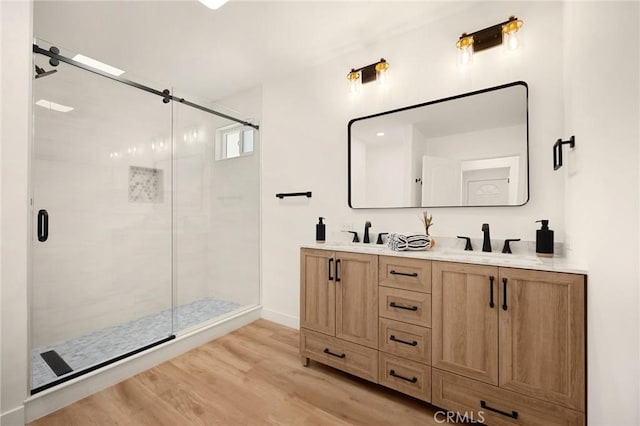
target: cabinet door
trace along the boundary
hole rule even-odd
[[[369,255],[341,252],[336,252],[336,337],[373,348],[377,348],[378,322],[378,257],[374,255]]]
[[[495,385],[498,383],[498,268],[496,267],[444,262],[434,262],[432,268],[433,273],[432,290],[432,365],[437,368]]]
[[[301,288],[300,293],[300,326],[333,336],[335,335],[335,264],[334,253],[330,251],[307,249],[302,249],[300,259]]]
[[[500,268],[500,313],[499,328],[500,350],[500,387],[543,399],[579,410],[585,410],[585,284],[583,275]]]

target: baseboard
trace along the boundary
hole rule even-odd
[[[286,314],[262,308],[262,318],[283,325],[296,329],[299,329],[299,318]]]
[[[6,412],[2,413],[0,417],[0,425],[5,426],[25,426],[25,405],[20,406]]]
[[[257,306],[197,330],[179,336],[175,339],[141,353],[135,355],[55,387],[32,396],[25,401],[26,411],[26,421],[30,422],[99,391],[182,354],[188,351],[261,318],[262,306]],[[23,421],[20,426],[24,425],[25,412],[23,412]],[[1,426],[5,426],[4,417]],[[14,426],[11,422],[7,426]]]

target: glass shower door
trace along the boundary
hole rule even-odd
[[[32,394],[158,343],[172,337],[172,143],[171,139],[172,107],[160,97],[65,63],[52,67],[47,56],[35,54],[34,109],[34,141],[32,161],[32,212],[33,216],[31,302]],[[67,52],[60,52],[67,57],[74,57]]]

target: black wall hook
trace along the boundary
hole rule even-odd
[[[559,138],[553,146],[553,162],[554,170],[557,170],[563,166],[562,146],[568,143],[570,148],[575,148],[575,136],[571,136],[568,141],[563,141]]]

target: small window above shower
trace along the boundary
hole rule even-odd
[[[216,134],[216,160],[222,160],[240,157],[253,154],[254,150],[254,137],[255,129],[238,124],[235,124],[217,129]]]

